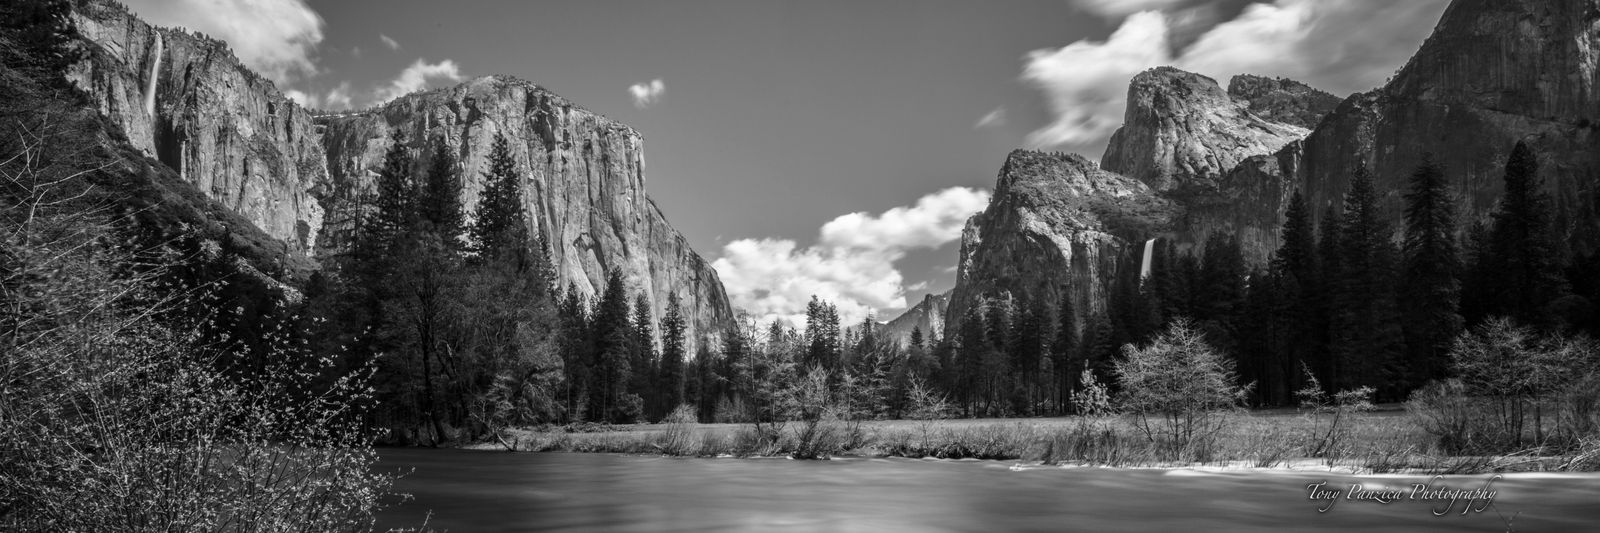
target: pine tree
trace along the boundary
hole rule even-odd
[[[919,325],[915,325],[910,335],[909,344],[912,349],[918,351],[922,350],[924,347],[924,340],[923,333]]]
[[[1498,267],[1492,313],[1506,314],[1521,322],[1529,324],[1549,324],[1544,308],[1567,292],[1566,280],[1562,273],[1562,261],[1549,211],[1549,202],[1542,190],[1542,181],[1538,175],[1538,160],[1525,142],[1518,141],[1508,159],[1504,176],[1505,192],[1495,216],[1492,234],[1493,254],[1491,265]]]
[[[417,206],[418,216],[425,229],[438,235],[443,243],[454,252],[458,252],[461,247],[460,241],[463,219],[460,197],[461,186],[456,170],[455,158],[451,154],[448,145],[441,139],[436,142],[425,179],[417,196]]]
[[[590,341],[591,322],[584,296],[578,290],[575,284],[569,282],[561,307],[561,350],[565,370],[566,396],[566,412],[571,422],[601,416],[589,410],[590,399],[596,387],[594,382],[595,362],[593,345]]]
[[[1321,218],[1318,228],[1317,255],[1317,278],[1306,283],[1309,296],[1315,303],[1313,328],[1317,334],[1313,337],[1315,346],[1311,366],[1316,376],[1320,376],[1319,383],[1330,388],[1329,393],[1340,389],[1334,389],[1340,369],[1333,345],[1334,339],[1334,318],[1338,309],[1335,301],[1339,293],[1339,280],[1342,275],[1342,267],[1340,243],[1344,224],[1344,214],[1339,203],[1335,202],[1328,205]]]
[[[662,342],[660,373],[662,385],[661,402],[668,411],[685,402],[685,382],[684,365],[686,324],[680,310],[680,301],[675,292],[669,294],[667,307],[660,322]]]
[[[635,298],[633,309],[630,367],[632,371],[629,388],[630,392],[645,399],[648,415],[655,418],[664,417],[670,410],[663,411],[659,409],[659,402],[654,385],[657,380],[658,355],[655,348],[654,320],[652,316],[650,302],[642,291]]]
[[[1081,366],[1078,318],[1070,291],[1065,288],[1061,291],[1060,309],[1056,317],[1058,322],[1050,351],[1055,387],[1056,410],[1064,412],[1074,390],[1074,384],[1078,382],[1073,375],[1081,373]]]
[[[984,361],[991,349],[991,345],[987,337],[987,324],[981,305],[972,305],[965,311],[960,326],[956,351],[956,368],[952,376],[954,386],[952,391],[963,406],[966,416],[971,416],[981,390],[981,380],[984,367]]]
[[[1275,254],[1273,260],[1280,265],[1279,269],[1283,272],[1294,275],[1297,279],[1304,280],[1315,279],[1316,242],[1315,229],[1310,218],[1311,214],[1300,191],[1296,189],[1285,212],[1285,220],[1281,235],[1281,245]]]
[[[391,136],[391,144],[386,152],[377,177],[377,195],[374,202],[375,210],[361,226],[367,234],[362,240],[377,247],[381,254],[387,254],[414,224],[417,212],[412,187],[414,167],[414,162],[406,146],[401,131],[397,129]]]
[[[1460,259],[1456,241],[1454,208],[1443,170],[1426,154],[1422,163],[1412,174],[1405,212],[1405,237],[1402,255],[1402,323],[1407,345],[1412,387],[1443,376],[1447,372],[1449,343],[1463,330],[1463,320],[1458,311],[1460,303]]]
[[[1280,247],[1275,254],[1268,273],[1274,283],[1275,293],[1275,309],[1257,309],[1262,312],[1270,312],[1281,326],[1280,337],[1274,341],[1270,340],[1262,349],[1269,350],[1268,357],[1275,362],[1274,373],[1282,378],[1281,390],[1262,396],[1271,403],[1284,404],[1290,399],[1281,392],[1299,390],[1302,363],[1315,360],[1325,328],[1319,330],[1317,287],[1320,272],[1315,227],[1311,219],[1312,213],[1300,191],[1296,190],[1286,211]]]
[[[591,392],[590,411],[595,415],[608,422],[616,422],[630,418],[638,412],[631,412],[628,389],[632,372],[631,363],[633,351],[633,329],[630,323],[630,312],[625,283],[620,269],[613,268],[608,275],[603,295],[596,304],[588,334],[595,355],[594,388]]]
[[[1383,218],[1371,175],[1364,166],[1357,166],[1351,181],[1350,190],[1345,197],[1345,223],[1339,239],[1338,270],[1333,298],[1336,311],[1333,317],[1333,349],[1338,365],[1334,385],[1339,390],[1368,386],[1378,388],[1382,396],[1397,398],[1400,394],[1403,361],[1399,355],[1403,346],[1394,294],[1395,252],[1391,240],[1392,230]]]
[[[480,197],[471,235],[479,260],[498,254],[521,254],[530,231],[526,214],[523,208],[521,186],[522,177],[518,172],[506,137],[501,133],[496,133],[489,156],[489,167],[484,174],[485,187]]]

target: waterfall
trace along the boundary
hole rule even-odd
[[[153,119],[155,115],[156,88],[164,46],[162,35],[159,31],[152,32],[155,36],[153,56],[145,90],[145,107],[147,114]]]
[[[1151,238],[1144,243],[1142,259],[1140,270],[1140,280],[1142,285],[1144,280],[1150,276],[1152,267],[1153,253],[1153,246],[1157,239]]]

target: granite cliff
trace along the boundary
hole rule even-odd
[[[1578,253],[1591,253],[1600,247],[1600,190],[1595,179],[1600,169],[1600,0],[1456,0],[1446,9],[1430,38],[1387,85],[1340,100],[1295,81],[1242,75],[1234,77],[1225,92],[1212,79],[1168,67],[1149,70],[1131,80],[1124,124],[1113,136],[1101,163],[1103,169],[1130,177],[1149,187],[1130,195],[1170,206],[1172,217],[1152,235],[1173,239],[1180,249],[1195,245],[1216,229],[1238,234],[1248,261],[1262,266],[1277,247],[1283,212],[1294,190],[1303,190],[1316,215],[1342,201],[1352,168],[1365,164],[1374,174],[1379,195],[1397,233],[1401,230],[1401,203],[1409,175],[1427,153],[1443,165],[1458,202],[1462,229],[1487,216],[1501,196],[1505,160],[1516,141],[1527,141],[1541,159],[1540,171],[1559,226]],[[1087,303],[1079,309],[1103,310],[1099,296],[1111,279],[1107,257],[1127,252],[1128,237],[1114,238],[1112,225],[1048,220],[998,190],[989,211],[969,221],[957,284],[947,317],[958,318],[977,294],[1028,289],[1054,301],[1056,287],[1069,286]],[[1092,196],[1116,194],[1094,190],[1062,190],[1027,200],[1031,204],[1093,202]],[[1049,242],[1071,242],[1084,252],[1071,256]],[[1024,167],[1008,162],[999,189],[1007,188],[1007,174]]]
[[[321,201],[330,214],[319,249],[322,254],[334,253],[348,242],[351,217],[373,185],[372,178],[391,142],[391,133],[398,130],[420,165],[427,165],[433,143],[444,143],[460,164],[463,206],[475,205],[483,188],[490,147],[497,132],[508,137],[518,168],[525,176],[523,207],[548,243],[562,283],[570,283],[584,294],[595,295],[603,290],[607,272],[616,267],[622,270],[631,294],[643,293],[652,305],[654,317],[663,316],[669,293],[677,292],[688,318],[691,343],[702,333],[716,333],[733,320],[729,302],[715,270],[693,250],[646,194],[641,135],[635,130],[587,110],[532,83],[511,77],[495,76],[471,80],[455,87],[404,96],[368,113],[319,118],[331,176]]]
[[[90,56],[67,74],[135,151],[151,156],[172,170],[182,198],[197,198],[220,208],[211,223],[255,226],[243,234],[263,234],[281,268],[280,278],[293,284],[347,241],[350,219],[394,130],[402,130],[419,159],[425,161],[425,144],[442,138],[461,162],[463,201],[469,212],[478,199],[488,144],[495,132],[506,132],[525,177],[525,205],[552,246],[563,286],[570,283],[586,294],[594,294],[611,268],[622,270],[632,293],[645,293],[657,318],[662,315],[669,291],[678,293],[690,318],[688,341],[693,345],[731,325],[732,313],[717,274],[669,224],[645,192],[641,136],[632,129],[588,111],[530,83],[503,77],[479,78],[452,89],[401,97],[374,111],[338,117],[316,117],[285,96],[272,82],[246,68],[222,41],[176,29],[152,27],[110,0],[76,2],[75,19]]]
[[[270,81],[247,69],[232,53],[226,43],[184,31],[150,26],[114,2],[94,1],[77,4],[77,26],[91,55],[70,72],[68,78],[84,90],[102,114],[121,128],[130,144],[162,162],[208,197],[223,204],[302,257],[315,247],[325,216],[317,196],[328,180],[324,154],[308,113],[286,97]]]
[[[1525,140],[1540,158],[1540,173],[1562,229],[1579,252],[1593,252],[1600,243],[1600,213],[1595,212],[1600,195],[1595,178],[1600,170],[1600,4],[1596,0],[1456,0],[1447,8],[1430,37],[1387,86],[1348,98],[1305,140],[1300,168],[1291,178],[1302,185],[1316,213],[1338,200],[1348,187],[1350,168],[1363,163],[1372,171],[1390,217],[1398,223],[1407,177],[1426,153],[1443,165],[1457,198],[1462,227],[1487,216],[1503,192],[1502,179],[1506,158],[1516,142]]]
[[[1133,246],[1168,230],[1180,209],[1143,182],[1107,171],[1080,155],[1017,150],[1009,155],[999,174],[989,208],[969,219],[962,238],[956,285],[951,294],[945,321],[947,330],[958,327],[964,312],[987,297],[1015,297],[1023,304],[1037,303],[1056,308],[1063,296],[1072,298],[1075,308],[1093,313],[1104,312],[1118,268],[1128,263],[1122,260]]]
[[[938,294],[926,294],[922,300],[894,319],[886,323],[878,330],[881,337],[892,341],[902,346],[908,345],[914,329],[920,329],[925,343],[931,343],[932,339],[944,337],[944,321],[951,295],[951,290]]]

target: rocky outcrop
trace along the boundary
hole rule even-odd
[[[1169,67],[1160,67],[1140,73],[1130,82],[1124,125],[1114,133],[1101,161],[1101,168],[1140,180],[1157,191],[1203,191],[1217,189],[1219,179],[1249,156],[1271,154],[1290,142],[1303,138],[1309,131],[1303,127],[1268,120],[1250,110],[1251,101],[1234,99],[1211,78]],[[1269,99],[1264,96],[1257,99],[1265,104]]]
[[[325,213],[317,199],[318,187],[328,182],[323,150],[308,113],[286,98],[272,83],[244,67],[224,42],[179,30],[151,27],[115,2],[97,0],[77,4],[75,11],[77,25],[91,56],[70,70],[68,78],[85,91],[103,115],[122,129],[130,144],[161,161],[212,200],[222,203],[302,257],[315,248]]]
[[[1147,239],[1169,230],[1179,208],[1140,181],[1103,170],[1082,156],[1019,150],[1011,152],[1002,168],[991,203],[985,211],[969,219],[963,235],[957,281],[946,314],[946,331],[957,328],[965,311],[988,297],[1015,297],[1021,305],[1042,304],[1054,310],[1063,296],[1073,298],[1075,308],[1091,313],[1103,313],[1122,255]]]
[[[908,346],[914,328],[920,330],[925,343],[944,336],[944,321],[951,295],[951,290],[938,294],[928,294],[917,304],[884,325],[878,330],[881,337],[892,341],[901,346]]]
[[[1176,218],[1169,236],[1181,251],[1204,242],[1214,232],[1237,235],[1244,258],[1250,264],[1265,266],[1280,245],[1284,213],[1297,186],[1293,176],[1299,165],[1301,142],[1296,140],[1273,154],[1250,156],[1224,174],[1214,189],[1167,194],[1181,209],[1181,215]]]
[[[328,255],[348,244],[353,214],[373,187],[373,177],[391,143],[391,132],[399,131],[420,165],[427,165],[434,143],[444,143],[459,162],[463,188],[461,201],[470,213],[483,189],[491,145],[497,133],[507,136],[518,170],[524,174],[524,207],[546,240],[563,283],[572,283],[581,293],[593,295],[603,290],[607,272],[614,268],[622,270],[631,294],[643,293],[651,303],[654,317],[661,318],[670,293],[678,294],[689,321],[689,341],[696,344],[703,335],[714,335],[733,322],[731,308],[717,273],[691,248],[646,194],[641,134],[626,126],[587,110],[532,83],[509,77],[494,76],[475,79],[452,88],[407,95],[368,113],[321,118],[331,178],[322,200],[329,213],[319,251]]]
[[[1443,165],[1459,206],[1462,227],[1487,216],[1503,192],[1504,163],[1516,141],[1526,141],[1541,159],[1540,174],[1553,201],[1556,218],[1579,252],[1595,251],[1600,243],[1600,190],[1594,178],[1600,174],[1600,92],[1600,3],[1595,0],[1457,0],[1448,7],[1429,39],[1389,84],[1380,89],[1348,98],[1305,142],[1302,166],[1295,179],[1304,184],[1310,204],[1320,213],[1325,206],[1338,202],[1348,187],[1348,176],[1355,165],[1366,165],[1373,173],[1390,219],[1399,227],[1402,198],[1408,176],[1427,153]]]
[[[239,61],[224,42],[179,30],[149,26],[112,0],[87,0],[75,3],[75,19],[91,57],[71,69],[68,78],[87,93],[94,107],[125,135],[129,146],[162,162],[189,189],[166,197],[205,201],[203,206],[183,211],[196,214],[220,205],[212,220],[225,226],[254,226],[250,232],[235,231],[235,242],[249,241],[250,248],[274,248],[262,270],[298,269],[283,278],[292,280],[316,267],[315,259],[339,251],[347,242],[351,221],[394,130],[403,130],[421,162],[427,162],[423,144],[442,139],[462,162],[463,206],[476,205],[489,143],[496,131],[510,136],[520,169],[526,172],[525,204],[552,245],[562,284],[572,284],[585,294],[595,294],[612,268],[621,269],[633,293],[644,293],[659,318],[671,292],[679,294],[689,320],[689,343],[696,344],[732,324],[730,305],[715,271],[692,249],[645,194],[641,136],[634,130],[590,112],[533,84],[506,78],[481,78],[452,89],[403,97],[373,112],[317,119]]]
[[[1233,77],[1229,82],[1228,93],[1234,100],[1245,102],[1250,112],[1267,121],[1299,127],[1309,130],[1315,128],[1326,115],[1334,110],[1342,102],[1340,98],[1297,81],[1284,78],[1269,78],[1260,76],[1241,74]]]

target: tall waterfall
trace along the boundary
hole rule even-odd
[[[1144,279],[1148,278],[1151,274],[1153,255],[1153,247],[1157,239],[1151,238],[1144,243],[1142,259],[1140,270],[1140,279],[1142,284]]]
[[[162,56],[164,49],[164,44],[162,35],[159,31],[153,32],[155,38],[153,56],[145,90],[145,107],[147,114],[153,119],[155,114],[156,86],[160,69]]]

